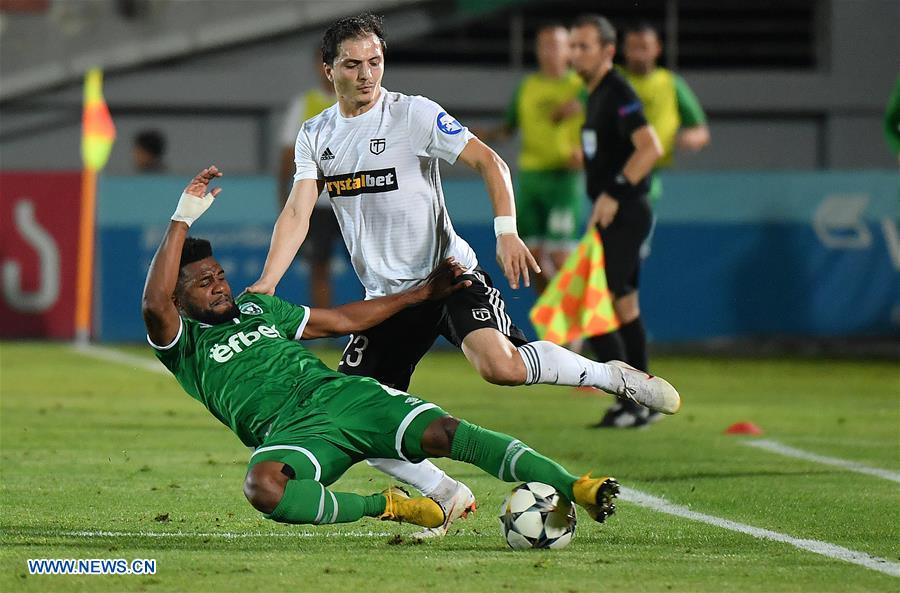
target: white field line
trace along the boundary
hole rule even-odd
[[[791,436],[792,440],[805,444],[847,445],[862,447],[891,448],[896,448],[897,445],[893,442],[882,439],[877,439],[841,437],[800,436]]]
[[[10,531],[3,534],[7,536],[20,537],[61,537],[84,538],[131,538],[140,537],[164,539],[169,538],[216,538],[229,540],[236,539],[267,538],[286,538],[290,539],[299,538],[326,537],[373,538],[391,537],[397,534],[386,532],[362,531],[340,532],[213,532],[206,533],[186,532],[121,531],[48,531],[22,532]]]
[[[125,353],[114,349],[91,345],[80,345],[72,347],[74,352],[93,358],[147,371],[156,373],[169,374],[167,370],[160,362],[142,357]]]
[[[895,577],[900,577],[900,564],[892,561],[819,540],[804,539],[694,511],[684,506],[674,504],[664,499],[636,490],[622,487],[621,499],[652,510],[756,537],[788,544],[797,548],[833,559],[851,563]],[[394,535],[386,532],[316,532],[274,533],[253,532],[237,533],[231,532],[209,533],[78,531],[48,531],[43,535],[53,537],[146,537],[157,538],[198,537],[231,539],[269,537],[300,538],[315,537],[384,537]],[[167,372],[163,366],[143,358],[96,346],[75,347],[77,352],[112,362],[134,366],[153,372]],[[886,477],[882,473],[890,474],[893,481],[899,481],[897,474],[838,459],[824,457],[793,449],[808,459],[825,463],[823,459],[839,462],[839,466],[858,471],[860,467],[877,472],[878,477]],[[766,441],[745,441],[746,444],[755,446]],[[784,446],[769,440],[780,448]]]
[[[900,483],[900,473],[873,467],[852,461],[820,455],[785,445],[773,440],[763,439],[741,441],[744,445],[761,449],[785,456],[804,460],[825,465],[837,467],[854,472],[874,476],[895,482]]]
[[[819,540],[803,539],[769,530],[690,510],[688,507],[674,504],[662,498],[628,488],[621,488],[621,499],[656,511],[752,536],[752,537],[785,543],[794,547],[830,558],[851,563],[895,577],[900,577],[900,564],[883,558],[873,556]]]

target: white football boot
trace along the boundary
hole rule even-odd
[[[660,377],[654,376],[639,370],[621,361],[613,360],[606,363],[612,367],[613,372],[619,371],[621,379],[617,384],[614,394],[627,398],[648,408],[653,412],[658,412],[669,415],[676,413],[679,409],[681,404],[679,393],[670,383]]]
[[[457,486],[448,496],[440,499],[432,496],[444,510],[445,520],[443,524],[437,527],[423,529],[412,536],[419,539],[425,539],[445,536],[451,524],[458,519],[465,519],[468,515],[476,510],[476,500],[471,490],[463,483],[457,480]]]

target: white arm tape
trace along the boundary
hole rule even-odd
[[[215,199],[210,192],[203,197],[198,197],[183,192],[180,198],[174,214],[172,215],[171,220],[185,222],[189,226],[206,211]]]
[[[517,231],[516,218],[513,216],[498,216],[494,218],[494,225],[495,237],[498,237],[502,234],[512,234],[517,235]]]

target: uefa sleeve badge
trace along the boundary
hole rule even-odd
[[[463,130],[463,126],[453,117],[447,113],[442,111],[437,116],[436,124],[439,130],[444,133],[450,135],[454,135],[458,134]]]

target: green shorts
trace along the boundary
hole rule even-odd
[[[658,171],[651,172],[650,185],[650,190],[648,195],[651,208],[655,209],[659,200],[661,199],[663,191],[662,181]],[[651,253],[651,248],[657,222],[657,218],[654,212],[650,229],[647,236],[641,246],[639,254],[641,259],[647,259]]]
[[[576,244],[582,233],[581,223],[584,204],[584,191],[580,173],[576,171],[564,170],[554,171],[521,171],[518,176],[518,185],[516,195],[518,233],[529,246],[541,246],[549,250],[568,249]]]
[[[367,458],[388,458],[418,461],[427,457],[421,446],[421,437],[427,427],[436,419],[448,415],[440,407],[404,392],[384,386],[370,377],[347,376],[327,383],[298,405],[295,412],[279,416],[265,440],[252,454],[248,469],[260,461],[279,461],[290,465],[298,478],[314,479],[326,485],[333,483],[352,465]]]
[[[658,171],[654,171],[651,173],[650,184],[650,188],[648,196],[650,201],[651,206],[655,206],[656,204],[662,196],[663,190],[662,180]]]

